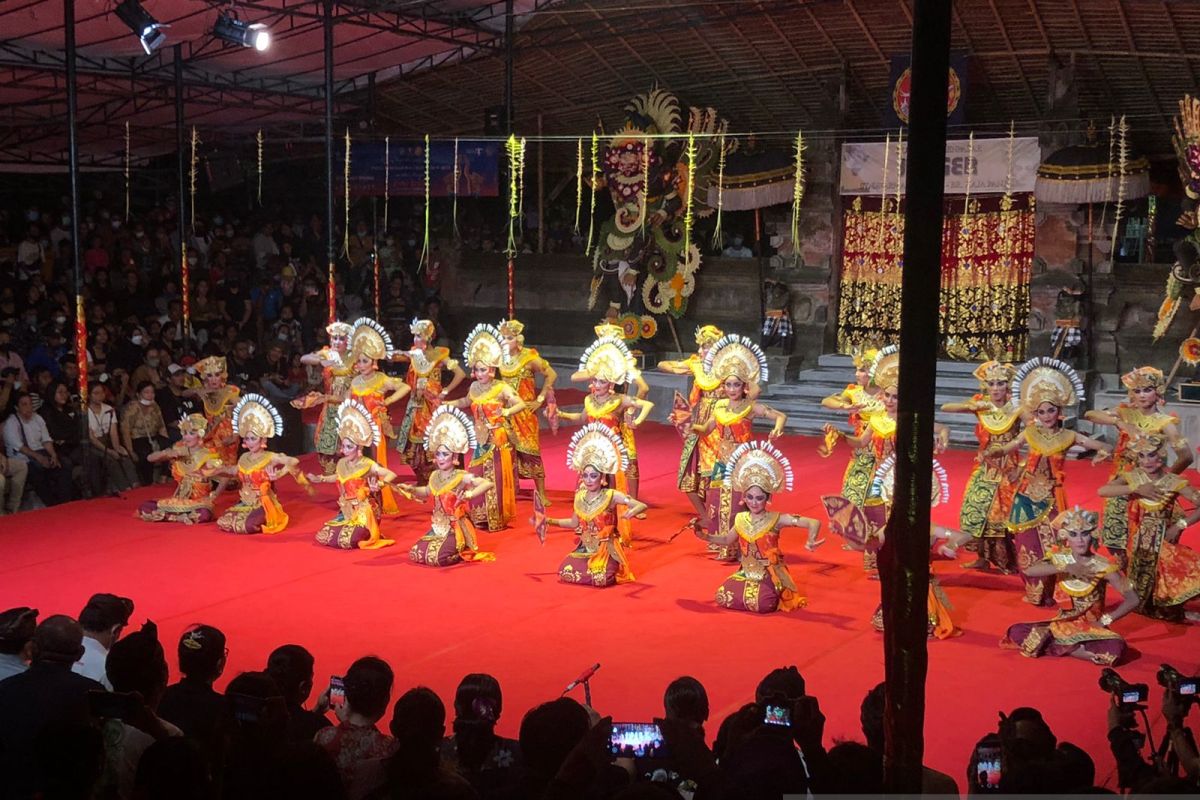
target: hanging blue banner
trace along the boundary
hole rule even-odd
[[[389,164],[385,172],[385,144],[379,141],[351,142],[350,187],[354,196],[384,195],[386,173],[390,196],[425,196],[425,144],[423,140],[396,140],[387,147]],[[461,140],[457,143],[458,159],[458,196],[463,197],[495,197],[499,195],[499,158],[503,145],[496,141]],[[434,197],[448,197],[454,194],[455,142],[436,141],[430,144],[430,194]],[[338,147],[337,163],[344,163],[344,150]]]

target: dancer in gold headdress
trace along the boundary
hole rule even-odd
[[[320,528],[315,537],[319,544],[341,549],[377,549],[394,544],[394,540],[383,538],[379,526],[380,512],[378,496],[381,485],[396,482],[396,474],[363,455],[363,448],[381,446],[381,432],[373,414],[355,399],[347,399],[338,407],[337,428],[342,455],[332,476],[308,474],[308,480],[314,483],[337,483],[339,490],[339,514]]]
[[[754,419],[764,419],[774,422],[768,438],[773,440],[782,434],[787,418],[783,413],[754,400],[768,377],[768,368],[765,356],[759,347],[746,337],[727,335],[715,343],[705,356],[705,371],[720,381],[724,397],[716,402],[708,422],[693,427],[693,431],[709,441],[713,462],[702,464],[702,469],[709,479],[706,497],[707,529],[723,539],[727,538],[742,505],[741,496],[729,480],[729,457],[739,446],[751,440]],[[736,561],[740,555],[736,547],[717,547],[717,560]]]
[[[628,521],[645,510],[646,505],[609,486],[608,481],[627,466],[624,444],[612,429],[600,423],[592,422],[575,432],[568,448],[567,459],[569,467],[579,475],[581,484],[575,494],[572,517],[558,519],[546,518],[546,524],[574,530],[579,537],[579,546],[560,564],[559,581],[601,588],[635,580],[627,561],[618,529],[618,506],[626,506],[626,511],[619,516]]]
[[[697,532],[701,539],[720,547],[733,548],[742,566],[716,590],[717,604],[733,610],[768,613],[778,610],[789,611],[806,606],[807,600],[790,575],[780,545],[780,530],[790,527],[807,529],[807,546],[812,550],[818,542],[819,522],[806,517],[767,511],[768,501],[781,491],[792,489],[793,475],[789,460],[771,444],[762,442],[747,442],[734,449],[728,458],[728,483],[743,501],[746,509],[737,513],[729,530],[714,535]]]
[[[408,385],[379,371],[378,362],[384,359],[390,360],[393,350],[390,336],[380,324],[370,318],[362,317],[355,321],[350,338],[350,360],[357,374],[350,383],[349,397],[359,402],[371,414],[383,437],[374,452],[375,459],[381,468],[387,469],[388,440],[396,437],[389,416],[389,407],[409,394],[410,390]],[[392,490],[384,485],[381,489],[381,507],[384,515],[398,514],[398,507]]]
[[[353,328],[348,323],[337,321],[326,326],[329,344],[317,351],[301,356],[301,363],[310,366],[317,366],[322,369],[323,391],[309,393],[304,397],[292,401],[291,405],[299,410],[317,406],[321,407],[315,434],[315,445],[319,460],[325,473],[331,474],[339,457],[340,445],[337,434],[336,418],[338,406],[347,397],[350,384],[354,376],[354,368],[348,355],[350,338]]]
[[[1068,450],[1076,444],[1096,452],[1092,462],[1096,463],[1110,456],[1103,443],[1063,427],[1063,412],[1076,406],[1083,398],[1082,381],[1071,367],[1055,358],[1039,357],[1026,362],[1017,370],[1012,386],[1013,399],[1033,421],[1025,425],[1021,436],[1004,445],[991,445],[987,453],[990,457],[1002,458],[1024,446],[1028,446],[1029,453],[1014,482],[1014,495],[1007,525],[1014,538],[1018,566],[1021,570],[1043,559],[1047,548],[1054,546],[1056,537],[1050,522],[1068,508],[1063,468]],[[1026,594],[1024,599],[1035,605],[1052,606],[1056,578],[1052,576],[1032,576],[1025,573]]]
[[[671,422],[685,431],[684,441],[677,478],[677,486],[688,498],[697,514],[690,523],[695,527],[703,528],[706,516],[705,499],[708,486],[708,476],[702,465],[717,460],[711,435],[701,437],[691,426],[707,424],[714,405],[722,396],[720,380],[704,371],[704,360],[709,350],[724,334],[720,329],[708,324],[697,328],[695,336],[697,351],[682,361],[660,361],[656,368],[672,374],[691,376],[692,380],[687,400],[687,409],[677,408],[672,411]]]
[[[432,346],[436,328],[430,320],[414,320],[409,327],[414,340],[411,351],[394,353],[393,360],[406,360],[410,364],[405,379],[411,391],[408,405],[397,437],[404,461],[412,468],[420,485],[426,483],[433,469],[425,444],[426,427],[433,412],[443,401],[466,377],[458,362],[451,358],[449,348]],[[448,371],[452,376],[449,384],[443,385],[443,376]]]
[[[154,522],[168,521],[189,524],[210,522],[214,518],[213,509],[214,496],[213,479],[223,465],[216,452],[203,444],[208,421],[200,414],[190,414],[179,421],[181,440],[169,449],[152,452],[146,459],[151,463],[169,461],[172,476],[178,484],[172,498],[147,501],[139,507],[138,515],[142,520]]]
[[[225,464],[234,464],[238,459],[239,441],[233,427],[232,412],[240,394],[239,388],[227,383],[228,376],[225,356],[210,356],[197,362],[195,368],[201,379],[200,397],[202,401],[207,425],[203,445],[214,451]]]
[[[973,539],[977,542],[978,558],[964,568],[987,570],[991,564],[1004,574],[1010,574],[1016,567],[1013,545],[1007,526],[1020,459],[1016,451],[990,455],[992,446],[1002,446],[1016,440],[1021,434],[1022,411],[1011,402],[1011,382],[1015,374],[1013,365],[987,360],[972,373],[980,381],[980,391],[967,401],[946,403],[941,407],[945,412],[975,414],[977,418],[976,434],[979,444],[974,468],[965,489],[960,512],[960,530],[949,542],[947,555],[953,555],[959,546]]]
[[[880,389],[871,380],[872,368],[880,350],[873,348],[856,348],[852,355],[856,381],[837,394],[822,399],[822,407],[848,412],[852,433],[857,437],[865,433],[870,415],[883,411]],[[877,464],[877,459],[870,449],[860,448],[853,451],[843,478],[842,495],[861,503],[865,498]]]
[[[469,334],[464,346],[464,360],[471,370],[473,381],[465,397],[450,403],[458,408],[469,409],[475,425],[477,444],[467,467],[470,473],[485,480],[490,486],[482,495],[472,499],[471,516],[477,527],[491,531],[506,529],[515,514],[515,493],[512,450],[508,422],[510,417],[524,409],[526,405],[508,384],[494,379],[502,359],[503,349],[499,330],[494,326],[481,323]]]
[[[493,554],[479,551],[475,526],[470,518],[470,503],[493,487],[491,482],[456,467],[457,456],[473,453],[477,444],[473,421],[458,409],[450,406],[439,406],[427,422],[425,447],[431,455],[436,469],[430,476],[426,486],[401,486],[409,496],[419,499],[433,498],[432,528],[410,548],[409,556],[416,563],[442,567],[465,561],[490,561],[495,559]]]
[[[554,390],[557,374],[546,360],[540,356],[536,349],[525,346],[524,324],[515,319],[507,319],[499,324],[503,354],[499,368],[500,378],[511,387],[525,404],[525,408],[509,417],[508,423],[519,477],[533,480],[536,492],[544,505],[549,505],[545,496],[545,471],[540,450],[538,421],[536,412],[545,405],[550,415],[558,413]],[[541,391],[537,386],[537,375],[542,379]]]
[[[1136,457],[1125,452],[1131,437],[1140,434],[1154,434],[1162,437],[1176,456],[1168,471],[1181,475],[1193,460],[1190,444],[1180,435],[1177,415],[1161,412],[1160,407],[1165,400],[1166,381],[1161,370],[1145,365],[1122,375],[1122,382],[1128,392],[1128,400],[1109,410],[1094,410],[1086,412],[1085,419],[1101,425],[1114,426],[1119,434],[1113,452],[1113,465],[1109,481],[1117,480],[1123,474],[1136,466]],[[1099,540],[1108,550],[1122,569],[1126,567],[1127,533],[1130,527],[1128,518],[1128,497],[1114,496],[1107,499],[1104,506]]]
[[[262,533],[273,534],[286,529],[289,519],[275,495],[273,483],[285,474],[289,474],[303,486],[310,485],[299,470],[297,458],[266,450],[269,440],[283,434],[283,422],[278,410],[263,396],[252,392],[241,397],[233,413],[234,427],[246,451],[235,464],[223,467],[240,481],[240,500],[217,519],[217,526],[224,531],[246,534]]]
[[[1125,498],[1128,502],[1127,514],[1123,518],[1128,524],[1125,540],[1128,544],[1128,577],[1139,598],[1137,609],[1141,614],[1171,621],[1200,621],[1200,613],[1185,610],[1185,605],[1200,596],[1200,554],[1179,542],[1183,531],[1200,520],[1200,494],[1187,479],[1166,470],[1168,442],[1161,435],[1138,433],[1129,439],[1125,450],[1137,459],[1136,465],[1115,477],[1098,491],[1105,498]],[[1178,501],[1181,497],[1195,508],[1183,514]]]

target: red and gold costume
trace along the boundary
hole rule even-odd
[[[216,452],[202,444],[207,424],[205,417],[199,414],[191,414],[180,420],[180,431],[185,439],[167,451],[172,476],[177,484],[174,494],[168,499],[145,501],[136,513],[143,521],[160,522],[164,521],[191,524],[210,522],[214,518],[212,477],[223,465]],[[186,442],[192,436],[196,446],[189,446]]]
[[[207,426],[203,444],[214,451],[226,465],[237,462],[240,445],[233,424],[233,410],[237,403],[240,393],[239,388],[226,383],[227,377],[226,358],[219,356],[210,356],[196,363],[195,368],[202,381],[201,395]],[[219,379],[220,387],[209,389],[210,379]]]
[[[403,397],[409,390],[406,385],[377,369],[378,360],[391,358],[393,351],[390,336],[380,324],[363,316],[354,323],[350,343],[350,361],[355,364],[362,357],[369,358],[374,364],[366,372],[361,371],[351,380],[348,397],[357,401],[366,409],[380,430],[382,437],[374,452],[376,461],[381,468],[388,469],[387,440],[396,437],[389,415],[389,406]],[[384,486],[381,490],[381,507],[384,514],[391,515],[399,512],[395,496],[390,487]]]
[[[379,526],[380,512],[377,487],[378,482],[394,480],[395,475],[361,454],[362,448],[381,445],[381,434],[372,414],[357,401],[348,398],[338,407],[338,440],[348,440],[358,447],[357,455],[341,457],[332,476],[326,476],[325,483],[331,479],[337,481],[339,492],[339,514],[320,528],[315,537],[317,543],[339,549],[376,549],[395,544],[393,540],[382,538]]]
[[[539,425],[536,413],[543,401],[555,408],[553,388],[557,375],[547,361],[535,349],[524,346],[523,324],[514,318],[500,322],[498,329],[503,337],[515,338],[520,349],[513,355],[506,349],[499,365],[499,377],[512,388],[526,405],[524,409],[510,416],[508,422],[519,477],[534,480],[538,491],[544,493],[545,472],[539,443]],[[540,373],[543,377],[543,386],[539,394],[536,377]]]
[[[433,469],[425,445],[426,428],[432,415],[444,399],[443,373],[452,370],[461,381],[461,370],[447,348],[426,346],[415,348],[400,356],[410,361],[405,380],[410,390],[409,401],[398,435],[398,443],[404,460],[413,470],[419,484],[427,482]],[[425,343],[431,342],[435,332],[434,324],[428,320],[415,320],[410,327],[415,340]]]
[[[711,416],[713,407],[722,396],[720,380],[705,371],[704,363],[707,352],[724,334],[721,330],[710,324],[697,328],[695,340],[699,351],[681,362],[660,362],[658,368],[677,374],[689,374],[692,379],[688,397],[690,416],[687,420],[692,425],[705,425]],[[701,436],[689,428],[684,440],[677,477],[677,486],[681,492],[703,495],[707,491],[709,475],[716,458],[714,443],[710,435]],[[683,420],[673,420],[678,426]]]
[[[327,475],[332,472],[338,459],[339,443],[337,435],[337,410],[340,404],[348,395],[350,384],[354,376],[353,365],[348,354],[348,343],[353,330],[352,326],[343,322],[333,322],[325,328],[332,342],[337,342],[341,347],[327,346],[305,358],[320,364],[322,371],[323,391],[319,393],[313,392],[308,396],[292,403],[295,407],[306,408],[317,405],[321,406],[315,433],[315,446],[321,466]]]
[[[217,526],[224,531],[245,534],[263,533],[274,534],[285,529],[289,520],[274,491],[274,480],[283,472],[291,473],[302,486],[308,483],[298,471],[296,459],[264,449],[244,453],[237,462],[236,471],[239,482],[239,501],[218,518]],[[251,393],[242,397],[234,411],[235,429],[244,442],[251,436],[266,441],[282,434],[283,422],[278,410],[263,396]]]

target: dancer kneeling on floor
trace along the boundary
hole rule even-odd
[[[274,492],[274,482],[286,474],[291,474],[306,489],[310,485],[298,468],[298,459],[284,454],[267,450],[268,441],[283,434],[283,422],[278,410],[263,396],[251,393],[241,397],[233,412],[234,428],[246,450],[235,465],[225,465],[224,472],[240,481],[239,501],[217,519],[219,529],[229,532],[248,534],[260,533],[273,534],[285,529],[289,520]]]

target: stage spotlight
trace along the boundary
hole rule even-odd
[[[137,0],[125,0],[116,6],[115,13],[138,37],[145,52],[148,56],[165,41],[166,35],[160,30],[168,26],[158,23]]]
[[[265,25],[261,23],[248,24],[232,16],[223,13],[218,16],[212,32],[215,37],[231,44],[247,47],[252,47],[261,53],[270,47],[270,34]]]

